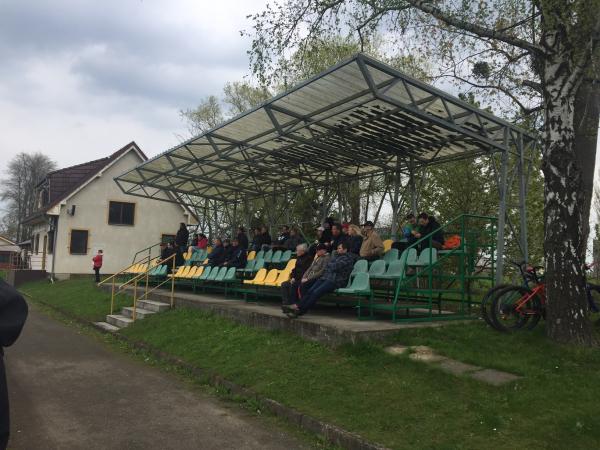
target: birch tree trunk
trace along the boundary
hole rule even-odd
[[[556,42],[562,38],[559,31],[547,33],[546,47],[549,51],[544,63],[544,78],[545,126],[544,135],[543,170],[545,177],[545,200],[544,215],[545,227],[544,250],[546,257],[547,335],[556,342],[590,345],[593,341],[591,324],[589,320],[585,286],[584,260],[587,240],[585,216],[586,195],[584,191],[582,169],[575,151],[574,126],[574,107],[576,90],[569,68],[569,53],[564,45]]]

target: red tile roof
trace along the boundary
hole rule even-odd
[[[27,222],[42,215],[48,210],[57,204],[70,194],[77,190],[82,185],[115,160],[133,147],[139,152],[146,161],[147,157],[141,150],[134,141],[133,141],[107,157],[72,166],[61,169],[48,173],[45,179],[38,183],[38,187],[44,185],[48,186],[49,194],[48,203],[28,217],[23,222]]]

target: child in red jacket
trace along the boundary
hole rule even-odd
[[[98,253],[92,258],[93,264],[93,269],[95,273],[95,279],[97,283],[100,282],[100,275],[99,271],[102,266],[103,258],[103,251],[98,249]]]

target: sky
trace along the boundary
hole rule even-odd
[[[207,95],[221,93],[224,82],[240,80],[249,73],[247,52],[250,40],[238,32],[251,26],[246,15],[262,10],[266,0],[226,0],[214,1],[192,0],[0,0],[0,125],[0,172],[4,173],[8,159],[20,152],[44,152],[63,167],[103,157],[134,140],[148,156],[153,156],[178,143],[187,132],[179,116],[180,110],[196,106]]]

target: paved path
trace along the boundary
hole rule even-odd
[[[18,342],[6,351],[5,357],[11,402],[12,434],[9,449],[83,449],[87,450],[102,449],[292,449],[308,448],[304,444],[234,405],[229,405],[207,395],[191,390],[173,376],[133,360],[126,355],[111,351],[94,339],[43,315],[32,307],[28,321]]]

